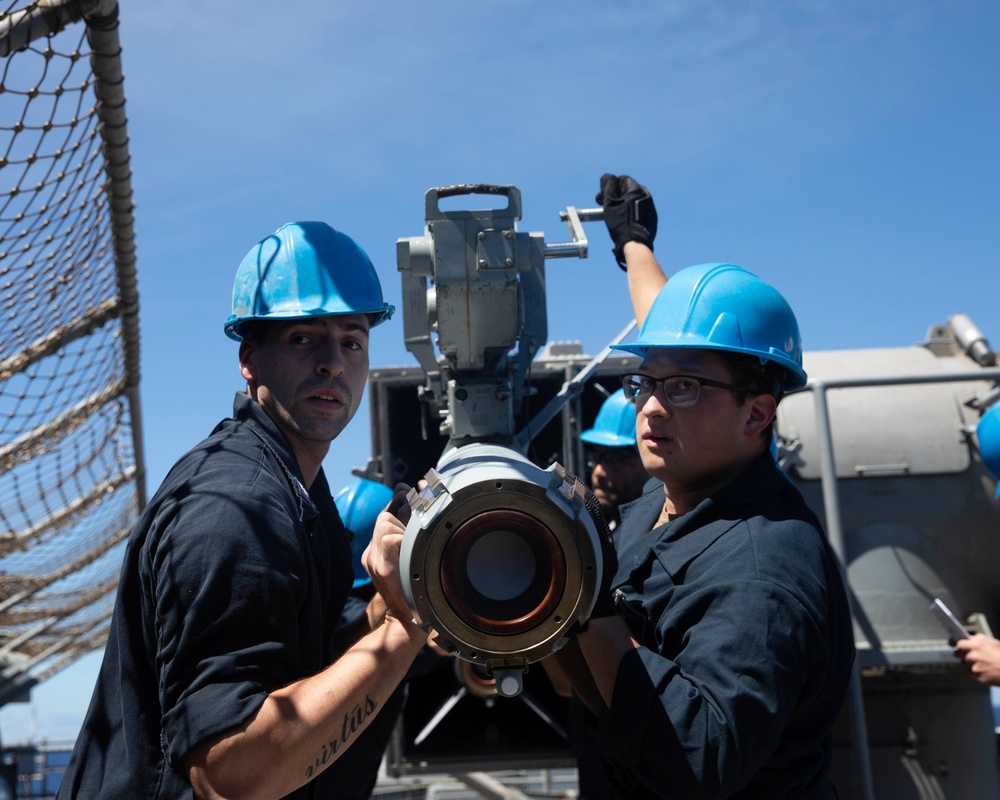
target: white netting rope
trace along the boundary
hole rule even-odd
[[[0,10],[0,53],[6,55],[0,70],[0,668],[17,667],[39,679],[103,643],[126,534],[138,515],[144,496],[137,408],[137,318],[133,265],[131,256],[131,190],[125,149],[123,102],[117,43],[117,8],[103,0],[49,0]],[[88,14],[85,24],[70,24]]]

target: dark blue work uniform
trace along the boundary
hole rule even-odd
[[[70,798],[193,798],[183,765],[185,757],[200,743],[246,722],[260,707],[269,692],[322,670],[334,660],[334,629],[354,579],[348,533],[340,520],[322,470],[307,493],[292,449],[271,419],[245,394],[237,394],[233,415],[173,467],[133,530],[126,551],[109,637],[94,695],[57,797]],[[329,769],[289,797],[297,799],[334,797],[338,771]]]
[[[834,798],[829,778],[833,725],[847,691],[855,653],[852,621],[839,567],[815,517],[798,492],[776,466],[770,454],[763,455],[748,472],[686,514],[654,529],[665,499],[661,488],[654,488],[622,510],[623,523],[615,538],[620,563],[616,579],[618,609],[641,646],[624,657],[616,677],[611,706],[600,718],[599,737],[613,791],[622,798]]]

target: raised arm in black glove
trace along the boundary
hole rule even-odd
[[[596,202],[602,205],[604,212],[604,219],[615,246],[613,252],[617,262],[623,270],[627,269],[623,251],[624,245],[630,241],[637,241],[652,249],[658,222],[657,212],[651,196],[646,188],[627,175],[619,176],[606,173],[600,178],[600,190],[596,197]]]

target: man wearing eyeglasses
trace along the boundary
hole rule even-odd
[[[599,716],[599,742],[612,795],[624,798],[834,798],[835,790],[829,780],[833,725],[847,690],[855,653],[851,617],[839,567],[815,516],[770,455],[771,429],[782,394],[806,385],[797,320],[782,295],[747,270],[728,264],[706,264],[679,271],[668,282],[651,251],[657,220],[650,194],[629,176],[604,175],[599,196],[641,329],[636,341],[615,347],[643,358],[637,372],[622,378],[624,393],[635,406],[638,447],[646,471],[663,482],[623,509],[621,529],[613,537],[619,566],[586,627],[560,662],[581,654],[589,673],[570,670],[575,689]]]

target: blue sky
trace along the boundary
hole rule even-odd
[[[122,3],[120,29],[135,190],[142,347],[142,404],[150,494],[176,458],[227,414],[239,382],[235,344],[222,335],[235,268],[251,245],[289,220],[322,218],[355,237],[375,261],[389,302],[400,302],[394,241],[423,233],[423,198],[427,188],[472,182],[513,184],[523,193],[522,231],[542,231],[551,243],[569,238],[557,214],[568,205],[591,207],[601,172],[629,173],[651,188],[661,219],[655,250],[668,274],[690,264],[728,260],[754,271],[785,293],[798,316],[806,351],[909,346],[954,312],[964,312],[1000,347],[997,281],[1000,244],[1000,7],[994,2],[719,0],[549,2],[541,0],[332,3],[316,0],[281,5],[253,0],[172,0],[168,13],[152,3]],[[631,317],[622,274],[613,262],[603,225],[590,225],[591,257],[547,262],[550,340],[581,340],[585,352],[597,354]],[[87,657],[35,689],[33,706],[12,705],[0,710],[0,729],[6,742],[75,737],[86,708],[100,654]],[[371,453],[366,407],[332,448],[326,467],[332,486],[341,486]],[[403,345],[400,315],[373,335],[372,366],[414,364]]]

